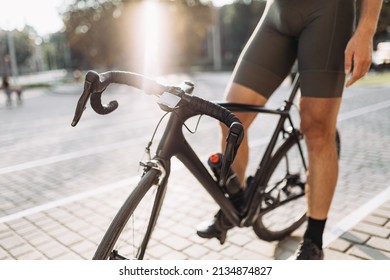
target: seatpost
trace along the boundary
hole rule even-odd
[[[288,100],[287,101],[287,109],[290,109],[291,105],[292,105],[298,91],[300,87],[300,75],[298,71],[294,79],[292,86],[292,90]]]

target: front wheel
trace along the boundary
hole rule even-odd
[[[135,189],[131,193],[113,220],[102,240],[93,258],[95,260],[103,260],[110,259],[114,260],[135,259],[143,259],[146,249],[148,243],[157,220],[165,193],[165,184],[159,185],[160,170],[152,168],[145,173]]]

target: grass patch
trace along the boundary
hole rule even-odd
[[[42,88],[48,88],[52,86],[51,84],[47,83],[37,83],[33,84],[27,84],[22,86],[23,89],[27,89]]]
[[[388,72],[370,72],[363,78],[356,83],[358,85],[368,85],[366,86],[375,85],[383,85],[387,84],[390,85],[390,71],[386,71]]]

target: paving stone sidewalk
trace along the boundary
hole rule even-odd
[[[334,241],[327,246],[325,250],[326,258],[329,259],[340,259],[344,260],[351,259],[386,260],[390,260],[390,201],[388,201],[381,205],[357,224]]]

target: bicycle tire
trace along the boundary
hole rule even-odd
[[[157,220],[165,194],[165,184],[158,185],[159,178],[161,173],[158,169],[151,168],[145,172],[138,184],[124,203],[114,218],[97,249],[92,260],[103,260],[112,259],[116,260],[129,259],[143,259],[145,254],[146,248]],[[145,224],[141,228],[136,220],[138,215],[147,214],[145,218]],[[140,235],[140,239],[135,237],[136,233]],[[146,212],[144,208],[148,208]]]
[[[280,240],[288,236],[302,225],[306,220],[306,200],[305,196],[306,170],[302,161],[296,136],[289,136],[283,143],[274,154],[264,177],[260,185],[265,186],[264,198],[262,203],[267,204],[264,208],[267,209],[260,214],[252,226],[257,236],[261,239],[267,241],[273,241]],[[338,158],[340,156],[340,149],[341,149],[339,132],[336,130],[336,146]],[[307,164],[306,148],[302,137],[300,141],[302,150],[302,154]],[[293,169],[291,170],[279,171],[284,167]],[[275,189],[276,184],[284,184]],[[272,193],[272,191],[278,190],[279,192]],[[298,159],[298,164],[294,161]],[[279,202],[277,199],[279,194]]]

